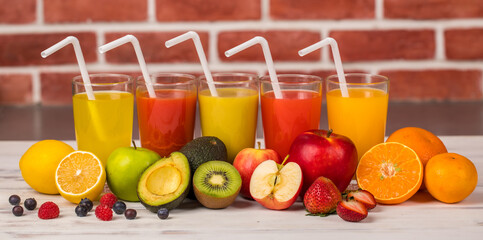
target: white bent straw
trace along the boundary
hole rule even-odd
[[[156,96],[152,83],[142,51],[138,40],[135,36],[131,35],[127,35],[104,45],[98,48],[100,53],[104,53],[122,45],[127,43],[131,43],[133,47],[143,75],[148,92],[150,98],[155,98]]]
[[[299,51],[298,54],[301,56],[305,56],[305,55],[321,48],[330,44],[332,52],[336,69],[339,80],[339,84],[341,89],[342,97],[349,97],[346,80],[339,51],[338,46],[338,45],[335,39],[329,37],[322,40],[318,42]]]
[[[237,53],[238,53],[256,44],[260,44],[262,48],[264,56],[268,70],[275,96],[276,99],[282,99],[282,94],[280,88],[278,84],[278,78],[276,72],[274,68],[273,60],[271,54],[268,43],[264,37],[257,36],[229,50],[225,52],[225,57],[230,57]]]
[[[56,52],[69,44],[73,44],[74,50],[84,84],[87,94],[88,100],[95,100],[95,97],[93,93],[92,87],[89,76],[86,66],[82,51],[79,42],[77,38],[73,36],[69,36],[45,50],[41,52],[41,57],[45,58]]]
[[[195,32],[193,31],[189,31],[185,33],[169,40],[165,42],[165,47],[169,48],[187,40],[192,39],[194,43],[195,47],[205,75],[206,77],[209,89],[212,96],[217,97],[218,95],[217,91],[215,87],[211,72],[208,67],[207,59],[202,46],[199,35]]]

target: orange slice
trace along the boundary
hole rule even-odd
[[[365,153],[360,160],[356,172],[357,180],[359,187],[372,193],[377,202],[385,204],[396,204],[404,202],[416,193],[422,184],[423,176],[423,166],[416,152],[410,148],[402,144],[394,142],[378,144]]]
[[[58,165],[55,175],[55,179],[56,185],[62,197],[71,202],[77,204],[84,198],[87,198],[93,201],[97,199],[102,192],[106,181],[106,173],[101,161],[92,153],[83,151],[74,151],[65,157]]]

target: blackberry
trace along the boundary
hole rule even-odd
[[[83,217],[87,215],[88,211],[88,209],[83,205],[78,205],[77,207],[76,205],[75,212],[78,217]]]
[[[115,202],[112,208],[115,213],[118,214],[123,214],[126,210],[126,205],[125,203],[121,201],[116,201],[118,202]]]
[[[127,220],[128,219],[135,219],[137,214],[136,210],[134,209],[127,209],[124,213],[124,214]]]
[[[23,211],[24,211],[22,207],[17,205],[18,206],[14,206],[12,210],[12,213],[16,216],[21,216],[23,215]]]
[[[17,195],[11,195],[9,198],[9,202],[10,204],[16,206],[17,204],[18,206],[21,200],[19,196]]]
[[[91,211],[93,207],[93,203],[90,199],[86,198],[84,198],[80,201],[79,206],[84,206],[87,210],[87,212]]]
[[[169,215],[169,210],[166,208],[160,208],[157,213],[157,216],[161,219],[167,219]]]
[[[24,205],[27,210],[33,210],[35,209],[37,205],[37,201],[33,198],[28,198],[24,201]]]

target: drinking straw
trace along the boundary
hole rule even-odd
[[[143,75],[148,92],[150,98],[155,98],[156,96],[152,83],[142,51],[138,40],[135,36],[131,35],[127,35],[104,45],[98,48],[100,53],[104,53],[122,45],[130,42],[131,43],[133,47]]]
[[[262,48],[264,56],[268,70],[275,96],[276,99],[282,99],[282,94],[280,88],[278,84],[278,78],[274,66],[273,61],[269,47],[268,43],[264,37],[257,36],[225,52],[225,57],[230,57],[237,53],[238,53],[256,44],[260,44]]]
[[[88,100],[95,100],[95,96],[94,96],[91,83],[81,48],[80,44],[77,38],[73,36],[69,36],[45,50],[41,52],[41,57],[45,58],[56,52],[69,44],[73,44],[75,54],[80,70],[82,79],[83,79],[85,89],[87,94]]]
[[[339,80],[339,85],[341,89],[342,97],[349,97],[348,91],[347,89],[347,85],[341,59],[338,47],[338,45],[335,39],[329,37],[322,40],[299,51],[298,53],[300,56],[304,56],[307,54],[312,52],[325,46],[330,45],[331,47],[332,52],[337,73]]]
[[[195,32],[193,31],[189,31],[185,33],[169,40],[165,42],[165,46],[168,48],[190,39],[192,39],[204,72],[208,85],[210,91],[212,96],[217,97],[218,95],[217,91],[215,87],[211,72],[208,67],[207,59],[202,46],[199,35]]]

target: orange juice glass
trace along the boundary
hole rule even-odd
[[[73,107],[75,131],[78,149],[94,153],[101,160],[105,166],[107,159],[113,150],[120,147],[130,147],[132,138],[134,96],[133,91],[133,81],[131,77],[127,75],[117,74],[89,74],[95,99],[91,100],[88,99],[85,86],[81,76],[74,77],[73,82]]]
[[[213,75],[214,84],[218,94],[217,97],[211,95],[205,76],[201,77],[199,84],[199,92],[198,96],[199,100],[201,128],[203,136],[216,136],[225,143],[227,149],[228,161],[232,163],[236,155],[244,148],[253,148],[255,143],[258,109],[258,84],[256,75],[240,73],[219,73]]]
[[[193,139],[195,120],[197,91],[196,90],[196,79],[193,75],[170,73],[161,73],[150,76],[156,96],[150,99],[143,76],[138,77],[136,93],[137,109],[140,138],[142,147],[150,149],[156,152],[162,156],[167,156],[172,152],[180,150],[184,145]]]
[[[349,137],[355,144],[358,152],[359,160],[364,153],[377,144],[384,142],[385,131],[388,105],[388,92],[389,82],[388,78],[383,76],[359,73],[345,74],[348,92],[348,97],[343,97],[337,75],[332,75],[327,78],[327,99],[328,123],[333,132],[339,134]]]
[[[320,77],[309,75],[287,74],[278,75],[278,83],[272,83],[269,76],[262,77],[260,83],[261,103],[261,107],[265,144],[266,148],[274,150],[284,158],[287,154],[294,139],[300,134],[307,130],[319,128],[322,100],[322,81]],[[273,89],[273,84],[278,85],[281,90],[282,96],[281,100],[276,98]]]

